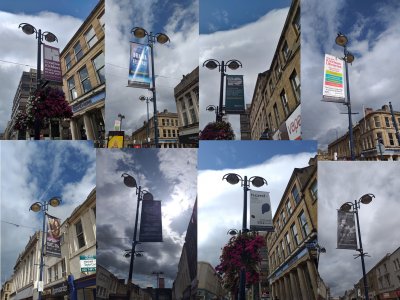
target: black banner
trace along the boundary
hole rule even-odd
[[[61,249],[60,245],[61,231],[60,226],[61,228],[61,220],[57,218],[47,214],[48,223],[47,226],[46,248],[46,255],[50,256],[61,257]]]
[[[157,201],[144,200],[142,203],[141,222],[140,226],[139,239],[140,242],[162,242],[162,230],[161,207],[161,201]]]
[[[357,248],[356,231],[354,214],[353,212],[349,212],[338,210],[338,216],[337,239],[337,249],[349,249],[356,250]]]

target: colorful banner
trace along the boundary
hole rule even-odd
[[[107,148],[123,148],[124,146],[124,131],[109,131],[108,138]]]
[[[241,114],[245,112],[244,90],[243,79],[243,75],[226,75],[226,82],[225,105],[225,114]]]
[[[325,53],[324,77],[323,88],[323,98],[330,98],[330,101],[335,101],[334,98],[339,102],[343,102],[345,98],[344,85],[343,70],[343,66],[344,62],[339,58]]]
[[[142,88],[149,89],[151,80],[150,78],[149,65],[149,46],[131,42],[130,51],[130,61],[128,82],[128,86],[131,87]]]
[[[62,83],[62,75],[60,59],[60,53],[58,48],[53,47],[43,44],[43,78],[45,81],[49,81],[58,82]]]
[[[61,247],[60,243],[61,233],[61,220],[48,214],[47,215],[47,227],[46,248],[46,255],[48,256],[61,257]]]
[[[273,231],[272,217],[270,197],[269,196],[269,192],[257,191],[250,190],[250,230],[261,231]]]
[[[163,242],[162,235],[162,230],[161,207],[161,201],[143,200],[142,203],[141,219],[139,237],[139,242]]]
[[[301,106],[299,105],[291,115],[287,118],[286,123],[287,130],[289,137],[290,140],[301,140],[301,133],[302,135],[301,128]]]
[[[345,211],[338,210],[338,216],[337,239],[337,249],[347,249],[356,250],[357,248],[356,232],[355,221],[354,213]]]

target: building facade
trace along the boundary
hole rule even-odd
[[[198,147],[199,131],[199,67],[196,67],[191,73],[184,75],[181,81],[174,89],[174,94],[176,103],[179,126],[179,139],[180,147]]]
[[[105,31],[104,14],[105,0],[100,0],[96,6],[60,54],[61,65],[63,77],[63,87],[66,98],[72,108],[73,116],[70,121],[70,129],[73,140],[92,140],[98,142],[104,139],[105,127],[104,128],[105,85],[104,52],[104,41]]]
[[[397,139],[395,125],[400,126],[400,112],[393,111],[394,119],[388,105],[384,105],[382,108],[374,111],[370,108],[366,108],[364,112],[364,116],[353,128],[354,150],[356,160],[400,160],[400,140]],[[328,145],[328,149],[329,157],[333,160],[351,160],[350,149],[350,140],[348,132],[344,135]]]
[[[201,261],[197,263],[197,267],[198,273],[197,272],[198,280],[197,300],[225,299],[228,299],[228,292],[224,289],[222,285],[222,281],[220,277],[210,263]]]
[[[180,148],[179,140],[178,117],[177,113],[170,112],[166,109],[162,112],[158,112],[158,128],[159,148]],[[143,126],[132,133],[132,140],[134,146],[145,147],[147,148],[155,146],[154,137],[154,116],[149,121],[149,126],[148,130],[149,138],[149,144],[147,141],[147,122],[144,122]]]
[[[3,283],[1,291],[1,300],[10,300],[10,296],[12,291],[12,280],[10,279],[11,280],[7,280]]]
[[[294,169],[279,205],[273,218],[274,232],[267,233],[267,246],[269,257],[269,266],[270,270],[269,279],[273,299],[298,299],[302,300],[317,299],[318,293],[317,251],[318,247],[317,238],[317,173],[316,158],[311,158],[308,167]]]
[[[300,35],[301,31],[300,20],[300,0],[293,0],[290,7],[277,47],[268,71],[259,74],[257,80],[254,91],[249,115],[250,115],[251,138],[255,140],[268,138],[277,140],[300,139],[301,134],[300,95]]]

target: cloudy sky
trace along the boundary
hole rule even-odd
[[[125,186],[121,177],[122,173],[130,173],[141,187],[151,193],[155,200],[161,200],[163,239],[163,243],[141,243],[135,249],[144,251],[144,256],[135,259],[133,274],[133,282],[143,287],[151,286],[156,287],[156,280],[152,272],[164,271],[166,287],[171,287],[177,273],[178,264],[196,196],[197,176],[196,166],[197,162],[197,149],[129,149],[125,150],[97,150],[97,172],[103,174],[97,177],[97,238],[98,242],[97,257],[97,262],[121,279],[128,279],[130,259],[123,256],[125,249],[131,249],[137,202],[136,189]]]
[[[318,166],[318,190],[319,195],[318,206],[318,230],[319,244],[326,248],[327,253],[321,254],[319,269],[321,276],[326,284],[331,288],[331,295],[342,296],[345,290],[349,289],[362,278],[361,258],[355,259],[353,255],[359,253],[353,250],[336,249],[337,221],[337,211],[344,202],[352,202],[368,192],[376,195],[371,203],[367,205],[362,204],[359,213],[363,248],[371,257],[365,258],[367,272],[381,259],[388,253],[395,251],[400,245],[400,232],[394,228],[398,228],[398,212],[400,208],[400,201],[398,195],[398,188],[400,184],[399,168],[397,164],[382,162],[373,163],[363,162],[346,163],[342,162],[320,162]]]
[[[143,126],[143,122],[147,120],[147,114],[146,103],[139,100],[141,94],[152,98],[152,93],[146,89],[127,87],[129,69],[130,41],[146,43],[148,38],[136,39],[131,33],[132,27],[142,27],[148,32],[168,34],[171,43],[163,44],[156,44],[154,48],[156,84],[157,110],[162,111],[166,109],[172,112],[177,112],[174,95],[174,87],[179,84],[183,76],[194,70],[198,64],[198,1],[185,0],[181,1],[174,0],[168,1],[160,0],[138,1],[122,0],[106,0],[106,65],[107,94],[106,107],[106,130],[114,130],[114,123],[119,113],[125,115],[122,125],[123,131],[130,133]],[[151,119],[154,110],[151,101],[149,107]]]
[[[269,143],[254,141],[228,142],[209,142],[202,141],[199,149],[198,196],[198,260],[208,262],[214,267],[219,264],[219,257],[221,253],[221,249],[228,241],[230,237],[227,233],[229,229],[241,229],[243,212],[243,189],[239,184],[233,185],[221,180],[226,173],[236,173],[243,177],[261,176],[267,180],[269,185],[252,189],[270,192],[272,212],[274,214],[292,173],[294,169],[308,166],[308,160],[316,154],[316,143],[312,141],[277,141]]]
[[[96,178],[96,163],[95,151],[91,142],[81,141],[68,142],[64,141],[53,142],[49,141],[34,142],[22,141],[14,142],[2,141],[0,147],[1,183],[0,187],[1,209],[1,283],[10,278],[17,258],[24,248],[34,232],[40,230],[42,222],[41,215],[28,210],[30,205],[38,201],[46,201],[55,196],[61,197],[62,205],[55,208],[50,206],[48,213],[64,220],[72,213],[73,209],[84,201],[95,186]]]
[[[359,114],[353,116],[353,124],[363,117],[363,106],[378,109],[392,100],[395,110],[400,110],[400,106],[395,104],[398,100],[397,74],[400,63],[400,57],[396,54],[400,46],[400,20],[398,16],[400,12],[400,5],[399,1],[385,0],[377,2],[372,0],[364,1],[362,6],[357,0],[346,1],[344,0],[332,1],[304,0],[302,4],[302,42],[301,66],[302,80],[302,107],[303,121],[302,127],[303,137],[307,139],[318,139],[321,148],[326,148],[328,143],[336,139],[336,135],[343,135],[348,129],[348,115],[339,113],[347,113],[347,107],[341,104],[322,102],[322,93],[324,58],[325,53],[339,57],[343,57],[343,48],[335,44],[335,39],[339,31],[349,38],[348,49],[355,57],[353,64],[349,66],[349,76],[352,111]]]
[[[227,75],[244,75],[244,83],[245,103],[249,104],[252,99],[255,84],[257,79],[257,75],[269,69],[289,8],[291,1],[259,1],[251,5],[245,2],[240,3],[236,0],[234,5],[229,0],[219,1],[205,0],[200,3],[200,50],[199,65],[201,66],[208,59],[224,60],[237,59],[242,63],[243,67],[234,71],[227,68]],[[215,121],[215,113],[206,111],[208,105],[219,105],[220,81],[220,74],[217,69],[211,70],[204,67],[200,67],[200,130],[210,122]],[[239,115],[230,115],[229,119],[235,132],[236,139],[240,139],[240,128]]]
[[[37,65],[37,41],[34,36],[29,36],[25,34],[18,27],[20,23],[31,23],[35,28],[54,33],[58,39],[58,43],[50,43],[54,46],[62,50],[70,39],[98,2],[97,0],[89,0],[84,2],[77,0],[63,0],[55,2],[47,0],[43,1],[35,1],[23,0],[19,1],[7,0],[0,1],[0,34],[2,37],[2,42],[0,46],[0,122],[0,132],[4,132],[11,115],[12,106],[17,87],[23,71],[29,71],[30,67],[36,69]]]

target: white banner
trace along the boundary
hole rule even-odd
[[[271,204],[269,194],[269,192],[257,191],[250,190],[250,230],[261,231],[273,231],[272,219]]]
[[[345,100],[344,84],[343,71],[343,66],[344,62],[339,58],[325,53],[324,75],[323,90],[323,98],[336,98],[339,102]]]
[[[121,121],[119,120],[115,120],[114,126],[114,130],[116,131],[120,131],[121,129]]]
[[[288,118],[286,121],[286,125],[288,134],[290,140],[301,140],[301,106],[299,105],[295,110]]]

